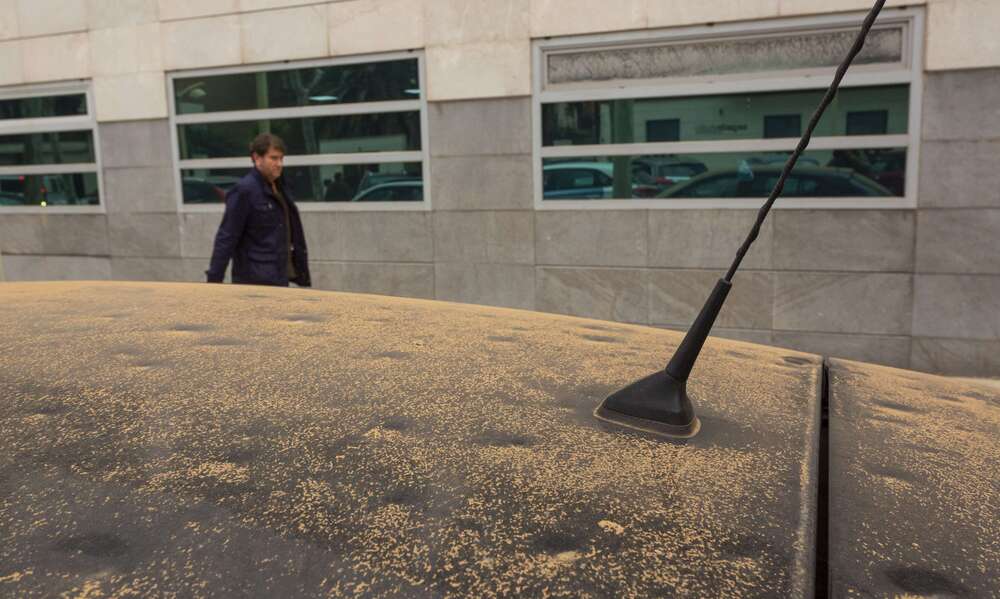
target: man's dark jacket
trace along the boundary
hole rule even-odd
[[[300,286],[307,287],[311,285],[308,264],[307,248],[298,210],[281,178],[275,182],[287,202],[293,246],[292,259],[297,277],[288,279],[288,246],[284,211],[264,177],[254,168],[227,192],[225,214],[216,236],[209,269],[206,273],[208,282],[222,282],[230,259],[233,261],[232,283],[287,286],[290,280]]]

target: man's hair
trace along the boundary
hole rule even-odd
[[[256,136],[250,144],[250,151],[252,155],[265,156],[271,148],[279,151],[283,154],[287,153],[284,141],[279,137],[270,133],[263,133]]]

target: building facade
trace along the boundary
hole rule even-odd
[[[203,281],[225,191],[250,166],[246,145],[256,132],[277,132],[290,145],[285,174],[303,211],[314,282],[318,288],[489,304],[684,329],[731,261],[869,8],[868,0],[744,0],[724,3],[683,0],[340,0],[0,0],[0,276],[8,281],[62,279]],[[949,374],[1000,376],[1000,40],[993,31],[1000,5],[992,0],[890,1],[745,261],[714,331],[719,335],[844,357]]]

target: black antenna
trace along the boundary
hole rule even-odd
[[[786,180],[798,159],[808,145],[812,134],[823,113],[833,99],[850,64],[863,47],[866,37],[886,0],[878,0],[865,19],[862,28],[847,56],[837,70],[834,79],[812,117],[797,147],[788,159],[779,178],[767,200],[759,210],[757,219],[724,278],[719,279],[699,314],[665,369],[637,381],[606,398],[594,413],[598,418],[642,430],[672,437],[689,438],[697,434],[701,426],[686,390],[688,377],[731,288],[733,277],[750,247],[755,240],[770,209],[782,191]]]

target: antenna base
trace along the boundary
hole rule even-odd
[[[595,417],[601,420],[639,430],[673,438],[692,438],[700,431],[700,422],[695,413],[690,399],[686,391],[686,381],[679,381],[664,371],[658,371],[616,392],[604,400],[594,412]]]

